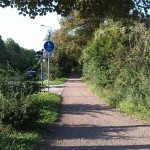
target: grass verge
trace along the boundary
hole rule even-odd
[[[64,84],[67,80],[67,78],[58,78],[58,79],[50,81],[50,85],[55,85]],[[44,80],[43,83],[44,85],[48,85],[48,80]]]
[[[126,93],[122,91],[118,90],[119,91],[113,89],[109,87],[105,88],[96,87],[89,82],[87,81],[85,81],[89,88],[92,92],[103,100],[109,105],[114,108],[118,109],[119,111],[128,115],[130,115],[137,118],[138,119],[148,121],[150,121],[150,114],[149,112],[150,108],[139,104],[135,104],[135,99],[137,99],[138,98],[132,95],[126,95]]]
[[[52,126],[56,121],[58,119],[59,109],[60,100],[61,100],[60,96],[56,94],[48,93],[39,93],[38,94],[34,94],[31,98],[36,100],[37,103],[35,105],[36,108],[40,110],[40,114],[38,120],[37,120],[24,130],[22,131],[18,131],[11,127],[12,126],[4,125],[0,124],[0,149],[3,150],[37,150],[42,140],[49,130],[51,130]]]

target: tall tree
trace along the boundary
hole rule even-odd
[[[7,39],[6,43],[6,47],[8,54],[9,58],[9,62],[12,67],[16,69],[20,70],[21,66],[21,62],[22,64],[21,60],[22,58],[21,53],[20,46],[16,43],[15,42],[13,39],[9,38],[10,39]]]
[[[62,18],[60,22],[61,28],[60,30],[56,31],[53,35],[53,39],[56,46],[55,53],[55,61],[58,62],[59,66],[59,67],[63,69],[63,72],[67,72],[71,70],[71,69],[73,70],[80,64],[82,47],[85,45],[89,38],[89,36],[85,38],[85,34],[83,34],[79,31],[84,29],[81,28],[84,23],[84,20],[80,18],[80,14],[78,12],[74,12],[74,14],[71,14],[74,16],[74,20],[70,22],[70,18],[66,17]]]
[[[6,64],[7,62],[8,57],[5,45],[4,40],[3,42],[1,35],[0,37],[0,64],[1,66]]]
[[[12,39],[10,38],[9,40],[8,38],[5,44],[9,59],[8,57],[8,60],[10,65],[15,69],[20,71],[21,72],[25,72],[27,69],[32,68],[35,62],[35,55],[36,53],[32,50],[28,50],[21,47]]]

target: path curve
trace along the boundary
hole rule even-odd
[[[63,98],[61,108],[61,114],[59,122],[56,125],[54,129],[47,139],[47,145],[42,150],[150,150],[150,124],[143,121],[139,121],[133,118],[126,115],[122,114],[115,110],[105,104],[95,96],[88,90],[86,85],[78,78],[70,78],[66,84],[62,95]]]

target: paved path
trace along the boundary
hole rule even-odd
[[[61,96],[64,88],[66,86],[63,84],[59,84],[61,85],[50,85],[49,90],[50,93],[55,93]],[[47,92],[48,90],[48,88],[45,88],[41,91]]]
[[[62,94],[63,99],[62,101],[60,121],[56,125],[54,129],[47,139],[47,145],[41,149],[46,150],[150,150],[150,124],[143,121],[139,121],[131,117],[122,114],[117,111],[106,105],[100,100],[95,96],[89,92],[85,84],[78,78],[70,78],[66,84]]]

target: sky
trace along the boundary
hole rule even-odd
[[[61,17],[59,16],[55,13],[49,13],[45,16],[38,16],[34,19],[30,19],[30,17],[21,15],[19,15],[19,13],[16,9],[8,7],[6,8],[0,8],[0,35],[2,36],[2,40],[6,41],[8,39],[6,38],[11,38],[22,47],[28,49],[33,49],[36,51],[42,50],[44,43],[43,39],[46,37],[47,32],[49,28],[45,26],[49,26],[52,30],[53,31],[54,31],[60,28],[59,21]],[[44,26],[40,26],[42,25],[46,25]]]

